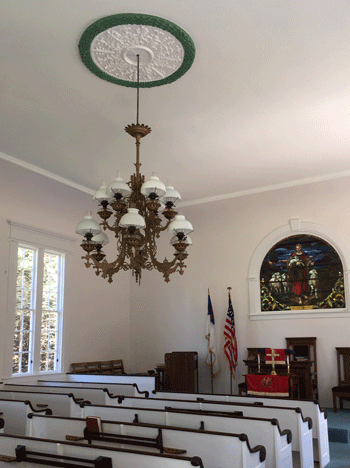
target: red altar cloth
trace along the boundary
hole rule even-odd
[[[276,396],[289,397],[289,376],[269,375],[248,374],[246,376],[247,392],[249,395],[266,396]]]

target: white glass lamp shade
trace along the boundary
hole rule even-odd
[[[170,245],[174,245],[180,243],[184,243],[188,245],[192,245],[192,241],[190,237],[188,236],[185,237],[187,238],[180,240],[177,236],[173,236],[170,241]]]
[[[109,240],[108,235],[101,231],[100,233],[94,236],[91,240],[93,242],[99,245],[103,246],[108,244],[109,242]]]
[[[153,173],[149,180],[143,183],[142,187],[141,188],[141,193],[147,197],[152,193],[157,193],[155,194],[159,197],[163,197],[166,193],[166,189],[165,185],[161,182],[157,176]]]
[[[186,235],[191,232],[193,231],[193,229],[192,224],[188,221],[186,220],[184,215],[176,215],[174,219],[171,222],[168,227],[168,232],[174,235],[175,235],[180,232],[184,233]]]
[[[88,233],[92,234],[94,236],[100,233],[101,229],[99,223],[93,220],[91,211],[88,211],[84,217],[84,218],[78,225],[75,232],[83,236],[84,236]]]
[[[105,201],[109,202],[113,199],[112,197],[107,195],[106,191],[107,187],[107,185],[105,181],[103,181],[101,186],[95,193],[93,197],[93,200],[98,202],[99,203],[105,200]]]
[[[110,184],[107,187],[106,192],[107,196],[112,197],[116,194],[119,194],[123,196],[127,196],[131,193],[131,189],[130,188],[124,181],[120,174],[120,171],[118,171],[116,179]]]
[[[139,214],[139,210],[136,208],[128,208],[128,212],[122,216],[121,220],[120,218],[119,226],[124,228],[128,228],[133,226],[137,229],[143,228],[146,226],[144,218]]]
[[[180,196],[179,192],[176,191],[173,186],[168,185],[167,187],[166,185],[166,192],[164,196],[162,197],[161,201],[165,202],[163,203],[171,202],[174,204],[177,200],[181,200],[181,196]]]

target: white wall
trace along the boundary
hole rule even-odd
[[[222,333],[227,311],[227,287],[231,285],[239,350],[239,361],[236,383],[242,381],[246,369],[241,360],[246,357],[246,347],[285,347],[285,336],[317,336],[320,396],[322,405],[331,406],[331,387],[336,384],[337,376],[335,346],[349,346],[349,319],[303,319],[264,321],[250,321],[249,314],[247,274],[252,254],[263,238],[275,229],[287,223],[289,219],[299,217],[303,221],[316,223],[332,229],[346,243],[350,242],[349,216],[350,194],[350,177],[189,207],[181,210],[193,224],[196,231],[191,235],[193,242],[184,275],[172,274],[169,283],[165,283],[160,273],[144,271],[140,286],[125,272],[118,273],[112,284],[95,276],[94,272],[83,265],[78,235],[75,248],[68,308],[66,312],[66,338],[64,343],[67,365],[71,362],[101,359],[124,358],[126,371],[145,371],[164,361],[164,353],[178,350],[198,351],[200,360],[200,390],[210,391],[209,370],[205,364],[206,352],[206,340],[207,288],[210,288],[217,325],[219,348],[221,352],[223,341]],[[6,308],[9,228],[7,219],[73,236],[76,225],[87,209],[97,210],[89,196],[0,160],[0,178],[2,193],[0,212],[0,238],[2,242],[0,253],[0,338],[0,370],[3,366],[5,317]],[[229,375],[226,358],[220,353],[221,374],[215,380],[215,392],[229,392]],[[165,240],[160,243],[161,261],[166,254],[170,261],[172,254],[168,236],[164,234]]]
[[[96,207],[90,196],[51,180],[1,160],[0,161],[0,179],[1,193],[0,216],[0,237],[1,241],[0,258],[0,327],[0,379],[3,373],[7,295],[7,275],[9,256],[9,227],[7,219],[47,230],[53,231],[76,238],[73,257],[73,267],[69,277],[66,294],[67,302],[65,313],[65,330],[64,347],[66,370],[71,362],[116,359],[123,357],[127,371],[129,360],[129,336],[130,278],[128,274],[123,272],[112,284],[101,278],[97,278],[92,268],[87,269],[80,258],[83,252],[79,245],[82,238],[75,234],[76,225],[82,218],[86,210],[90,209],[96,212]],[[11,341],[13,337],[6,337]]]
[[[350,202],[350,178],[343,178],[335,180],[279,190],[190,207],[182,211],[193,224],[195,230],[191,236],[193,243],[187,263],[188,267],[183,276],[172,274],[170,283],[166,284],[160,274],[146,272],[140,286],[132,285],[130,322],[133,331],[131,338],[132,361],[147,367],[156,362],[163,362],[165,352],[173,351],[196,350],[200,356],[200,379],[202,391],[210,391],[209,371],[205,364],[206,350],[205,336],[207,305],[207,288],[210,288],[219,341],[221,373],[215,380],[214,391],[229,392],[229,373],[226,359],[222,353],[223,339],[222,334],[227,311],[227,287],[232,286],[232,298],[235,314],[239,351],[239,361],[236,383],[243,381],[246,368],[242,360],[246,358],[246,347],[285,347],[285,336],[317,336],[318,369],[321,405],[331,406],[331,387],[337,384],[336,355],[335,346],[350,346],[349,332],[350,328],[350,318],[325,319],[300,319],[265,321],[253,321],[249,320],[248,285],[247,280],[249,264],[254,251],[263,238],[275,229],[288,223],[289,219],[299,217],[302,221],[317,223],[332,229],[346,244],[350,243],[350,223],[348,214]]]

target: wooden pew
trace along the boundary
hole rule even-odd
[[[63,416],[78,417],[81,415],[81,410],[80,403],[87,400],[82,399],[77,399],[73,393],[63,393],[18,391],[6,390],[0,390],[0,399],[7,400],[19,400],[24,401],[29,400],[32,405],[38,409],[43,408],[45,404],[51,409],[52,413]]]
[[[7,386],[6,389],[11,388],[11,390],[5,390],[11,392],[18,392],[31,394],[33,393],[40,394],[73,394],[76,400],[85,400],[89,401],[94,404],[104,404],[105,400],[105,394],[104,389],[73,387],[74,388],[69,387],[55,386],[27,385],[17,385],[15,386]],[[0,392],[2,391],[0,388]]]
[[[4,389],[14,390],[35,391],[44,391],[67,392],[74,392],[77,396],[79,390],[79,398],[82,392],[80,390],[84,390],[88,391],[92,389],[98,389],[102,391],[106,388],[113,394],[123,394],[129,396],[143,396],[148,398],[150,392],[146,391],[140,391],[136,383],[124,384],[93,383],[54,381],[37,381],[37,382],[17,384],[5,384]],[[86,391],[87,399],[91,399],[89,394]],[[103,396],[100,396],[101,400],[103,400]]]
[[[157,389],[158,374],[154,373],[155,374],[150,374],[106,375],[82,374],[63,374],[48,376],[44,379],[39,379],[38,382],[78,382],[90,384],[92,383],[111,384],[137,384],[138,388],[141,392],[146,391],[150,394]]]
[[[99,374],[116,375],[125,374],[124,370],[123,359],[118,360],[102,361],[89,362],[79,363],[71,363],[72,370],[72,374]]]
[[[153,392],[153,396],[159,398],[194,400],[198,399],[221,401],[250,403],[254,402],[266,405],[270,405],[282,407],[287,406],[301,409],[304,417],[310,417],[313,422],[312,430],[313,434],[314,456],[314,460],[319,463],[320,468],[324,468],[330,461],[330,456],[328,434],[327,414],[325,410],[320,408],[319,403],[306,400],[296,400],[281,398],[266,397],[244,396],[221,394],[180,393],[172,392]]]
[[[91,446],[69,442],[60,442],[49,440],[19,436],[0,434],[0,468],[8,468],[8,463],[10,460],[15,461],[17,456],[19,461],[25,460],[25,468],[36,468],[39,460],[41,465],[50,466],[59,466],[77,468],[87,468],[91,467],[100,468],[185,468],[199,467],[204,468],[202,461],[199,457],[195,457],[175,456],[167,454],[158,454],[145,451],[141,451],[124,449],[118,449],[109,447],[103,448],[95,445]],[[26,461],[26,456],[32,461]]]
[[[304,418],[299,408],[267,406],[258,406],[253,404],[243,403],[209,402],[199,402],[188,400],[176,400],[152,398],[148,399],[133,397],[110,397],[107,393],[106,405],[120,406],[165,409],[168,407],[199,411],[199,410],[208,411],[233,413],[238,412],[242,412],[244,416],[249,417],[276,418],[281,428],[286,429],[290,429],[292,433],[292,449],[294,457],[298,460],[300,468],[314,468],[313,446],[312,439],[312,422],[311,418]]]
[[[213,468],[263,468],[265,464],[266,450],[261,446],[251,448],[247,437],[243,434],[234,434],[175,428],[167,426],[109,421],[102,421],[102,433],[125,437],[139,437],[155,439],[161,430],[162,447],[165,451],[170,447],[172,451],[180,449],[185,450],[187,456],[199,455],[203,461],[204,465]],[[28,427],[31,431],[28,435],[35,437],[63,440],[69,435],[78,436],[83,436],[86,425],[86,419],[37,416],[33,414],[28,416],[30,423]],[[100,445],[107,443],[117,447],[116,442],[104,442],[100,439],[92,441]],[[126,448],[128,441],[124,441]],[[151,451],[157,451],[156,447]]]
[[[8,434],[12,434],[25,435],[26,431],[27,415],[30,413],[43,413],[49,415],[53,413],[50,408],[37,409],[33,407],[30,401],[10,400],[6,400],[0,399],[0,411],[4,420],[4,433]]]
[[[107,406],[89,405],[82,404],[83,410],[83,417],[90,416],[98,416],[104,420],[110,420],[124,422],[136,422],[160,425],[175,426],[183,428],[196,429],[204,428],[207,431],[214,431],[234,433],[246,433],[252,445],[263,445],[266,449],[266,465],[270,468],[292,468],[292,451],[291,446],[292,436],[291,431],[287,429],[282,432],[277,419],[257,418],[244,418],[222,413],[191,412],[179,409],[172,409],[167,411],[162,409],[150,409]]]

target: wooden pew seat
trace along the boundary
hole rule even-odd
[[[116,375],[120,375],[125,373],[124,371],[123,360],[113,360],[109,361],[97,361],[93,362],[71,363],[72,372],[70,373],[77,374],[99,374]]]

